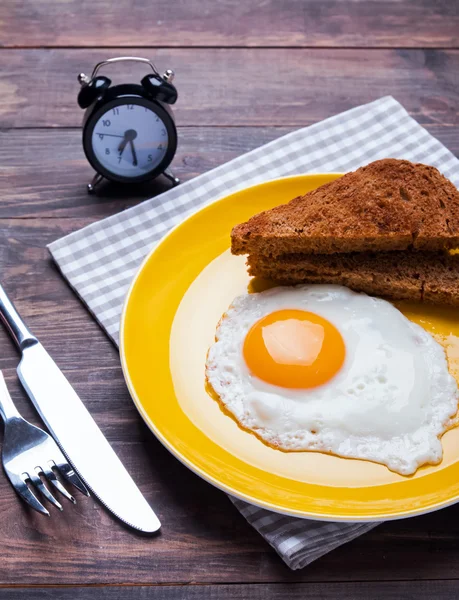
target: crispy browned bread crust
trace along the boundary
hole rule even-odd
[[[231,236],[233,254],[263,254],[269,256],[277,256],[288,253],[325,254],[376,251],[397,251],[412,249],[435,251],[459,246],[459,191],[436,168],[403,160],[383,159],[372,163],[276,208],[258,214],[233,229]]]
[[[259,276],[284,284],[313,283],[323,283],[340,284],[373,295],[383,296],[393,300],[412,300],[435,304],[442,304],[459,307],[459,255],[450,256],[443,253],[419,252],[386,252],[384,253],[360,253],[325,255],[284,255],[276,258],[250,255],[248,259],[249,273],[254,276]]]

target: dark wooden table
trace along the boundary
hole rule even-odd
[[[123,190],[107,185],[96,198],[87,196],[85,186],[92,173],[81,148],[81,112],[76,104],[77,72],[88,71],[102,58],[126,54],[151,57],[162,68],[175,68],[180,97],[176,110],[180,144],[173,168],[184,181],[294,129],[390,93],[401,102],[416,119],[455,153],[459,154],[459,0],[93,0],[1,0],[0,5],[0,255],[1,281],[30,325],[60,365],[164,522],[159,538],[143,538],[123,529],[92,500],[84,500],[48,520],[27,510],[0,476],[0,598],[116,599],[280,599],[455,598],[459,597],[459,506],[417,518],[384,524],[369,534],[333,552],[302,571],[291,572],[259,535],[248,525],[224,495],[187,470],[156,441],[143,424],[128,396],[116,351],[50,262],[46,244],[87,224],[116,213],[166,189],[167,182]],[[0,362],[15,400],[27,418],[37,420],[18,383],[14,372],[19,357],[2,328]],[[119,69],[118,79],[132,79],[132,71]]]

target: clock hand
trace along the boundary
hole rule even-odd
[[[133,157],[133,165],[137,167],[137,158],[135,150],[133,143],[133,139],[137,136],[137,132],[133,129],[125,130],[124,136],[117,136],[123,138],[118,147],[119,156],[121,157],[125,148],[128,142],[130,143],[132,151]]]
[[[136,166],[138,165],[137,157],[133,141],[131,140],[129,140],[130,146],[132,151],[133,159],[133,165]]]
[[[122,156],[124,150],[128,142],[129,141],[127,137],[125,136],[118,146],[119,156]]]
[[[96,133],[96,135],[102,136],[115,137],[120,138],[124,138],[124,136],[122,135],[111,134],[105,133]]]

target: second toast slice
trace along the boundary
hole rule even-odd
[[[459,255],[448,255],[444,253],[416,252],[387,252],[383,253],[357,253],[329,255],[286,255],[275,258],[248,255],[249,275],[261,277],[283,284],[315,283],[326,284],[338,284],[372,295],[382,296],[392,300],[406,300],[459,307]]]

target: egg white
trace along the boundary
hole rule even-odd
[[[421,327],[411,322],[389,302],[334,285],[301,285],[293,287],[280,287],[236,298],[218,325],[215,342],[209,350],[206,365],[206,378],[224,406],[243,427],[253,432],[271,446],[288,451],[321,451],[344,457],[368,460],[384,464],[390,469],[403,475],[411,475],[423,464],[438,464],[442,458],[441,436],[451,425],[458,408],[458,385],[449,373],[444,349]],[[346,345],[346,357],[342,369],[328,382],[318,387],[306,389],[288,389],[269,384],[250,373],[243,357],[244,338],[254,323],[266,315],[282,309],[307,310],[328,319],[340,332]]]

